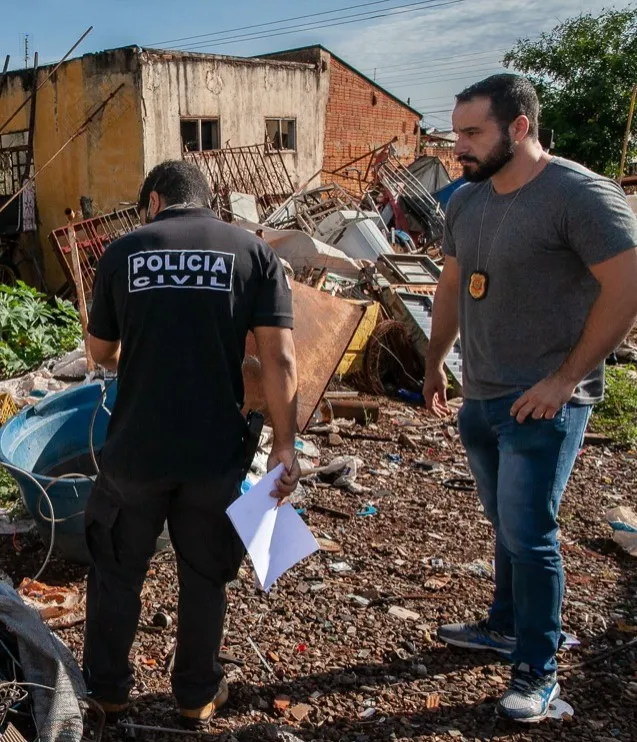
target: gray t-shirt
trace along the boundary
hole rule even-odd
[[[587,267],[601,262],[637,245],[637,220],[628,205],[624,193],[616,183],[568,160],[553,158],[540,174],[521,191],[498,196],[490,181],[463,186],[453,196],[447,212],[443,251],[458,259],[460,274],[460,331],[463,354],[463,391],[466,398],[479,400],[496,398],[529,388],[546,376],[558,369],[579,339],[590,310],[599,293],[599,285]],[[577,387],[572,401],[587,404],[599,401],[603,397],[604,369],[602,365],[588,375]],[[468,293],[470,276],[475,271],[487,272],[489,279],[486,297],[476,302]],[[490,196],[484,220],[479,264],[477,255],[481,220],[489,190]],[[494,245],[494,236],[509,205],[509,210]]]

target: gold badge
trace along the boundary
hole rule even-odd
[[[488,276],[485,272],[475,271],[470,275],[469,288],[469,293],[475,301],[482,300],[486,295],[488,287]]]

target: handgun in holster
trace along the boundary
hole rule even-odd
[[[258,449],[261,435],[264,424],[264,415],[257,411],[250,410],[246,417],[246,431],[244,439],[244,448],[245,452],[242,478],[245,478],[251,467],[254,458]]]

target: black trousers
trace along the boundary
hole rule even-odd
[[[95,699],[115,703],[125,703],[133,683],[133,670],[129,658],[141,611],[140,595],[150,560],[166,520],[176,555],[179,586],[177,641],[174,669],[171,679],[173,692],[180,707],[192,709],[204,706],[212,700],[224,675],[218,661],[226,608],[225,584],[235,578],[244,555],[244,548],[225,512],[226,508],[239,496],[241,473],[237,467],[216,478],[204,482],[143,484],[128,482],[100,473],[86,508],[86,538],[93,562],[89,572],[87,591],[87,614],[83,666],[88,688]]]

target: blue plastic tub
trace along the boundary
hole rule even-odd
[[[102,386],[97,382],[69,389],[47,397],[37,404],[25,408],[0,428],[0,460],[19,467],[29,472],[47,491],[52,502],[56,519],[55,547],[59,554],[73,562],[86,563],[90,560],[85,541],[83,512],[94,482],[85,478],[72,478],[51,484],[53,478],[62,473],[96,474],[91,461],[89,446],[89,430],[91,418],[102,393]],[[34,483],[24,475],[10,470],[20,488],[24,504],[33,518],[44,541],[48,544],[50,539],[49,507]],[[100,406],[96,417],[93,438],[95,450],[99,451],[104,444],[109,417],[106,411]],[[107,391],[105,406],[111,410],[116,394],[116,382]],[[56,520],[70,518],[62,523]]]

